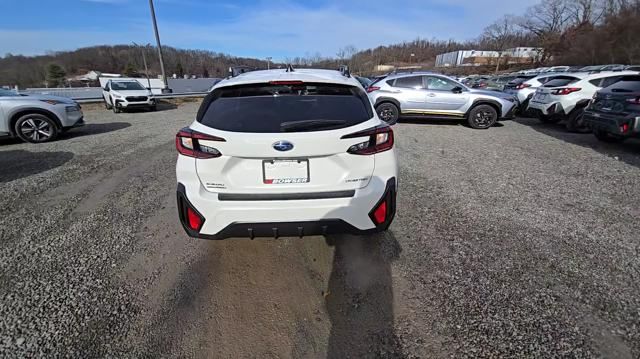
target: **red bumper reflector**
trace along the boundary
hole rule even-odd
[[[188,223],[190,228],[195,231],[199,231],[203,221],[202,220],[200,216],[192,209],[191,208],[187,208],[187,215]]]
[[[382,202],[381,202],[377,209],[374,211],[373,216],[377,225],[382,224],[386,219],[387,213],[387,209],[386,200]]]

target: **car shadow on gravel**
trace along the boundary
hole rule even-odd
[[[32,152],[24,150],[13,150],[0,152],[0,179],[0,183],[5,183],[47,171],[63,165],[74,157],[74,154],[70,152]]]
[[[72,129],[67,132],[61,134],[58,140],[61,140],[85,136],[95,135],[107,133],[120,130],[127,128],[131,126],[131,124],[126,122],[114,122],[110,123],[98,123],[96,124],[90,123],[78,128]]]
[[[398,120],[398,123],[416,124],[423,125],[433,125],[438,126],[442,125],[451,126],[463,126],[471,129],[471,128],[464,119],[453,118],[451,119],[435,119],[426,117],[414,116],[406,116],[408,117],[403,117]],[[500,122],[496,122],[492,127],[502,127],[505,125]]]
[[[563,122],[556,124],[542,124],[539,120],[532,118],[518,118],[516,122],[530,127],[536,131],[563,141],[592,149],[600,153],[615,159],[619,160],[636,167],[640,167],[640,140],[636,139],[629,139],[621,143],[607,143],[599,141],[593,134],[589,133],[584,134],[568,132]]]
[[[457,126],[462,124],[462,120],[458,119],[435,119],[426,117],[414,116],[402,116],[398,121],[398,123],[420,124],[423,125],[442,125]]]
[[[369,357],[400,358],[404,357],[400,343],[394,329],[393,290],[390,263],[399,256],[401,249],[392,232],[388,232],[369,236],[353,236],[347,235],[330,237],[335,244],[334,258],[325,301],[331,324],[327,353],[327,358]]]

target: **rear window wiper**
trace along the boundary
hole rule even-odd
[[[283,122],[280,126],[281,132],[288,132],[304,130],[321,129],[326,129],[334,127],[338,128],[346,124],[348,122],[341,120],[303,120],[299,121],[295,121]]]

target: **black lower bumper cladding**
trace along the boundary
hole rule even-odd
[[[519,108],[518,104],[515,104],[502,118],[502,120],[510,120],[515,118],[516,116],[516,112],[517,112]]]
[[[340,219],[322,219],[315,221],[291,222],[259,223],[232,223],[217,234],[213,235],[202,234],[189,228],[187,220],[187,208],[190,208],[207,221],[190,202],[187,197],[184,185],[178,183],[177,195],[179,218],[184,229],[190,237],[213,240],[220,240],[230,238],[268,238],[291,237],[299,237],[319,235],[348,234],[362,235],[380,232],[386,230],[390,225],[395,215],[396,207],[396,181],[393,177],[387,183],[384,195],[374,208],[376,208],[385,200],[387,204],[387,216],[384,222],[372,229],[366,230],[361,230]],[[373,209],[368,217],[372,217]]]

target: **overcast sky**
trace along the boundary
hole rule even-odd
[[[537,0],[308,0],[304,1],[282,0],[155,0],[156,10],[162,43],[180,48],[204,49],[241,56],[281,59],[320,52],[324,56],[333,56],[340,47],[352,45],[362,49],[421,38],[431,38],[464,40],[476,38],[484,27],[505,14],[521,14]],[[101,44],[154,43],[147,0],[0,0],[0,54],[10,53],[31,55]]]

